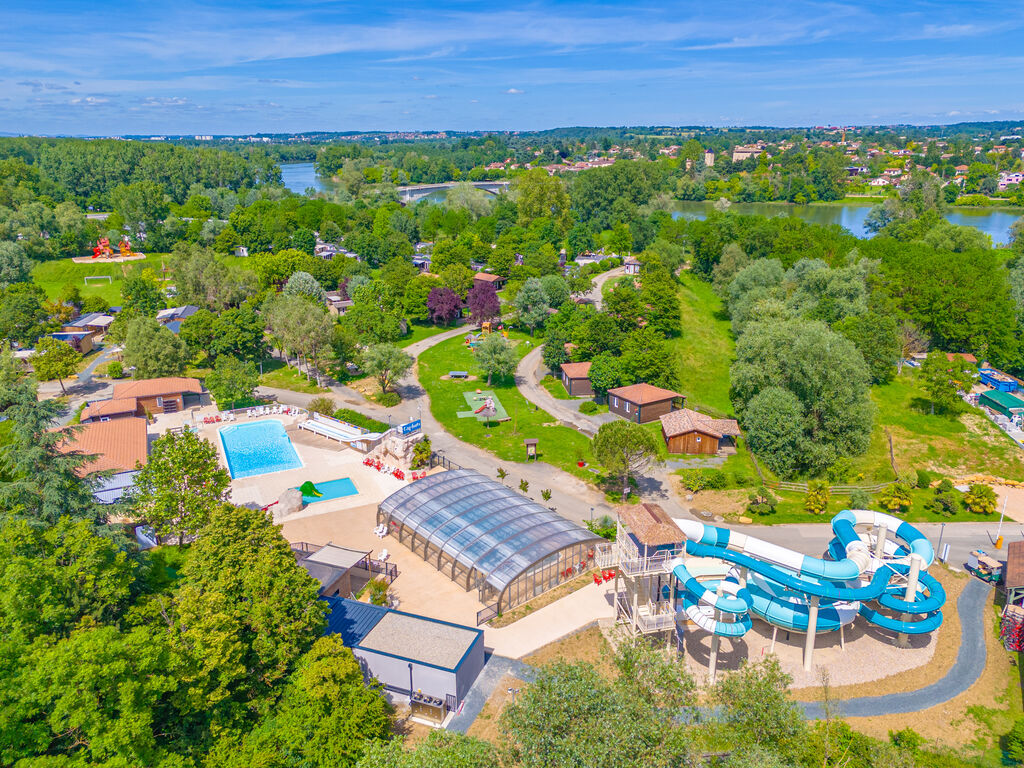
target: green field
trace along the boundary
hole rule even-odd
[[[439,326],[422,324],[414,322],[409,324],[409,331],[408,335],[398,341],[397,345],[401,347],[405,347],[433,336],[453,329],[455,326]]]
[[[458,336],[443,342],[423,352],[418,359],[418,379],[430,397],[432,413],[450,433],[465,442],[482,447],[502,459],[518,462],[526,461],[523,439],[537,437],[540,459],[593,483],[597,478],[592,472],[576,467],[577,454],[591,462],[590,440],[573,429],[556,424],[556,419],[544,411],[538,410],[519,393],[511,376],[502,381],[494,380],[489,388],[495,392],[510,417],[509,421],[487,425],[473,418],[459,418],[458,413],[466,410],[466,382],[458,380],[443,381],[440,377],[452,370],[464,370],[479,377],[481,388],[486,387],[486,377],[476,364],[472,353]],[[522,358],[537,341],[520,332],[509,332],[517,353]]]
[[[547,375],[540,380],[540,384],[550,395],[556,399],[566,400],[571,399],[562,383],[561,379],[551,375]]]
[[[682,334],[673,342],[679,358],[681,391],[687,398],[687,407],[698,406],[701,410],[717,416],[732,415],[732,408],[729,396],[729,370],[733,359],[735,346],[729,321],[721,302],[707,283],[685,272],[681,276],[680,298],[682,321]]]
[[[79,264],[67,259],[42,262],[36,265],[32,272],[33,281],[45,291],[48,299],[54,299],[65,285],[70,283],[76,286],[83,297],[99,296],[112,305],[118,305],[121,301],[121,285],[123,278],[133,270],[139,268],[150,268],[159,274],[167,254],[150,254],[143,260],[120,263],[93,263]],[[110,275],[111,281],[92,281],[87,286],[84,277]]]

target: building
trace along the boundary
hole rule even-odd
[[[634,258],[630,257],[625,260],[624,267],[626,274],[633,275],[639,275],[641,270],[641,263]]]
[[[979,396],[979,405],[996,412],[1012,420],[1024,413],[1024,401],[1023,401],[1011,394],[997,390],[982,392]]]
[[[103,480],[94,490],[95,498],[102,503],[113,503],[120,500],[125,490],[131,486],[138,466],[145,464],[148,458],[148,437],[146,419],[133,417],[85,424],[79,428],[67,430],[68,438],[57,447],[63,453],[75,452],[96,457],[78,470],[81,475],[99,471],[108,471],[113,474]]]
[[[375,571],[371,571],[370,552],[346,548],[329,543],[321,547],[302,543],[292,544],[292,550],[296,557],[298,564],[320,583],[320,596],[325,597],[346,597],[355,595],[373,578]]]
[[[80,332],[90,332],[97,336],[105,334],[114,320],[112,316],[101,313],[91,313],[79,317],[62,326],[62,331],[71,333]]]
[[[148,414],[173,413],[183,410],[187,405],[196,404],[203,388],[198,379],[186,377],[166,377],[153,379],[131,380],[114,384],[112,399],[88,403],[81,415],[82,424],[94,421],[108,421],[114,418],[130,416],[144,416]]]
[[[720,447],[721,442],[739,436],[740,432],[737,421],[732,419],[717,419],[690,409],[684,408],[660,416],[663,436],[669,453],[678,454],[716,454]]]
[[[603,540],[588,530],[472,469],[457,469],[432,475],[406,486],[380,502],[376,522],[386,525],[388,533],[468,591],[475,588],[485,608],[478,614],[478,625],[592,568],[595,546]]]
[[[158,311],[156,318],[159,323],[169,328],[176,334],[180,328],[180,323],[200,310],[200,307],[193,305],[186,305],[182,306],[169,308]]]
[[[704,165],[709,168],[713,167],[715,163],[715,153],[711,150],[705,150],[704,155]]]
[[[60,332],[49,334],[50,337],[60,341],[66,342],[82,355],[88,354],[93,348],[93,342],[94,333],[87,331],[83,332]]]
[[[477,272],[474,276],[474,288],[484,284],[489,284],[494,286],[495,290],[499,290],[505,285],[505,278],[499,275],[482,272]]]
[[[330,607],[325,634],[337,634],[358,659],[367,678],[375,678],[390,692],[409,697],[414,716],[421,716],[439,725],[464,700],[485,663],[483,630],[455,624],[343,598],[324,598]]]
[[[644,383],[631,385],[608,390],[609,411],[631,421],[642,423],[650,422],[684,405],[685,400],[682,394]]]
[[[565,363],[561,365],[562,379],[563,386],[570,397],[586,397],[593,396],[594,392],[589,377],[591,362]]]
[[[1007,549],[1007,559],[1004,571],[1004,588],[1006,592],[1006,605],[1018,604],[1024,596],[1024,540],[1009,542]]]

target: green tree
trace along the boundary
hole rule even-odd
[[[785,749],[795,744],[804,732],[803,717],[797,704],[789,697],[788,688],[793,679],[783,671],[775,655],[755,663],[747,662],[738,670],[725,675],[716,684],[711,693],[712,700],[720,708],[721,716],[730,729],[730,737],[738,746],[749,747],[765,745]]]
[[[25,282],[29,280],[32,267],[32,262],[21,245],[15,242],[5,241],[0,241],[0,288],[4,288],[13,283]]]
[[[933,350],[927,356],[921,366],[919,375],[920,381],[928,396],[930,403],[930,413],[934,414],[937,406],[943,413],[957,413],[963,406],[958,393],[970,391],[973,383],[973,373],[969,364],[957,355],[950,361],[944,352]]]
[[[541,277],[541,282],[544,293],[550,307],[559,307],[569,299],[570,295],[570,290],[567,281],[559,274],[548,274]]]
[[[895,319],[890,316],[870,312],[866,314],[846,317],[833,327],[851,341],[861,353],[870,372],[873,383],[887,383],[894,377],[900,356],[899,328]]]
[[[541,281],[537,278],[529,278],[516,295],[513,303],[518,313],[519,321],[529,329],[532,336],[535,329],[544,323],[547,318],[550,307]]]
[[[442,286],[441,280],[436,277],[425,275],[419,275],[406,283],[403,296],[403,309],[405,316],[412,320],[427,322],[430,318],[430,313],[427,306],[427,300],[431,290]]]
[[[977,515],[990,515],[995,512],[997,504],[997,496],[992,487],[978,483],[970,484],[968,491],[963,495],[963,503],[964,507],[969,513]]]
[[[883,509],[891,514],[897,514],[906,511],[911,505],[913,501],[909,488],[905,485],[901,483],[892,483],[882,490],[876,497],[876,503]]]
[[[561,232],[566,232],[571,222],[570,201],[562,180],[556,176],[550,176],[543,169],[534,169],[516,178],[511,193],[516,202],[520,224],[526,226],[536,218],[552,218]]]
[[[608,352],[603,352],[592,358],[589,374],[591,385],[596,395],[600,397],[606,397],[608,390],[622,385],[623,374],[619,358]]]
[[[795,472],[800,458],[804,452],[803,409],[796,395],[781,387],[768,387],[757,394],[748,404],[743,416],[743,425],[749,448],[757,456],[777,475],[787,477]]]
[[[474,272],[469,268],[461,264],[451,264],[440,271],[439,276],[443,286],[449,288],[459,295],[461,298],[465,299],[469,291],[474,285]]]
[[[491,387],[493,375],[503,378],[513,375],[518,364],[518,358],[511,344],[502,335],[492,332],[477,344],[473,352],[475,361],[487,375],[487,385]]]
[[[1005,738],[1007,754],[1011,760],[1018,764],[1024,764],[1024,717],[1015,719],[1012,727]]]
[[[808,487],[804,502],[804,510],[812,514],[819,515],[825,513],[830,497],[830,491],[826,481],[816,480],[808,482]]]
[[[121,290],[123,308],[140,316],[153,317],[165,306],[163,295],[156,280],[147,275],[137,272],[125,278]]]
[[[233,409],[239,401],[247,401],[252,399],[259,382],[259,377],[255,364],[251,361],[243,361],[229,355],[223,355],[217,358],[213,371],[206,377],[205,383],[217,405],[222,409]]]
[[[124,362],[127,366],[135,368],[134,378],[141,379],[183,375],[188,362],[188,354],[186,344],[167,328],[159,324],[155,319],[147,317],[137,317],[129,323],[126,334],[123,354]]]
[[[118,185],[110,193],[111,203],[114,211],[120,215],[136,237],[145,232],[154,230],[160,221],[167,217],[169,209],[164,197],[164,188],[153,180],[144,180],[135,183]]]
[[[42,292],[35,286],[27,284],[15,284],[4,290],[0,289],[0,337],[25,345],[33,345],[46,329],[47,314],[42,304]]]
[[[542,357],[544,364],[556,376],[560,375],[560,366],[564,363],[569,361],[569,355],[566,349],[567,339],[560,330],[549,329],[545,336],[543,348]]]
[[[185,537],[194,535],[209,522],[212,509],[227,499],[230,480],[228,472],[220,467],[216,447],[190,429],[179,433],[167,432],[153,443],[148,462],[136,475],[130,494],[136,510],[162,535],[178,535],[180,544]]]
[[[378,344],[368,347],[363,353],[361,367],[367,374],[376,378],[383,393],[388,392],[398,380],[402,378],[411,367],[413,363],[413,358],[398,347],[392,344]]]
[[[592,453],[610,474],[619,478],[623,489],[623,502],[627,499],[630,488],[630,478],[639,473],[652,464],[659,462],[660,445],[656,436],[641,425],[619,420],[610,423],[602,424],[592,442]]]
[[[283,290],[284,295],[297,295],[306,298],[319,305],[323,304],[326,299],[326,293],[320,284],[312,275],[307,272],[301,271],[295,271],[289,278]]]
[[[75,374],[82,357],[69,343],[50,337],[46,337],[39,340],[34,354],[29,358],[37,377],[41,380],[48,381],[55,379],[59,381],[63,393],[67,393],[62,380]]]
[[[400,738],[387,741],[375,741],[368,744],[364,755],[358,764],[358,768],[494,768],[500,765],[497,750],[490,743],[455,732],[443,730],[435,730],[422,742],[409,750]]]
[[[676,353],[661,334],[652,328],[642,328],[626,335],[621,344],[621,359],[620,364],[623,384],[645,382],[655,386],[671,389],[677,385],[678,377],[678,359]]]

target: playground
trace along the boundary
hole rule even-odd
[[[91,257],[73,257],[72,262],[81,264],[99,262],[120,263],[129,261],[144,260],[146,255],[139,252],[132,251],[131,243],[127,236],[124,236],[118,245],[116,250],[111,246],[109,238],[100,238],[92,249],[93,253]]]
[[[457,412],[457,417],[462,418],[474,417],[480,422],[495,422],[508,421],[509,417],[500,400],[493,390],[466,390],[463,395],[470,410]]]

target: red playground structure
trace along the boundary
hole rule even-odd
[[[128,258],[142,255],[131,250],[131,243],[127,236],[124,236],[118,244],[118,253],[116,254],[111,247],[109,238],[104,237],[97,240],[97,244],[92,249],[93,253],[92,258],[113,258],[117,255],[123,258]]]

